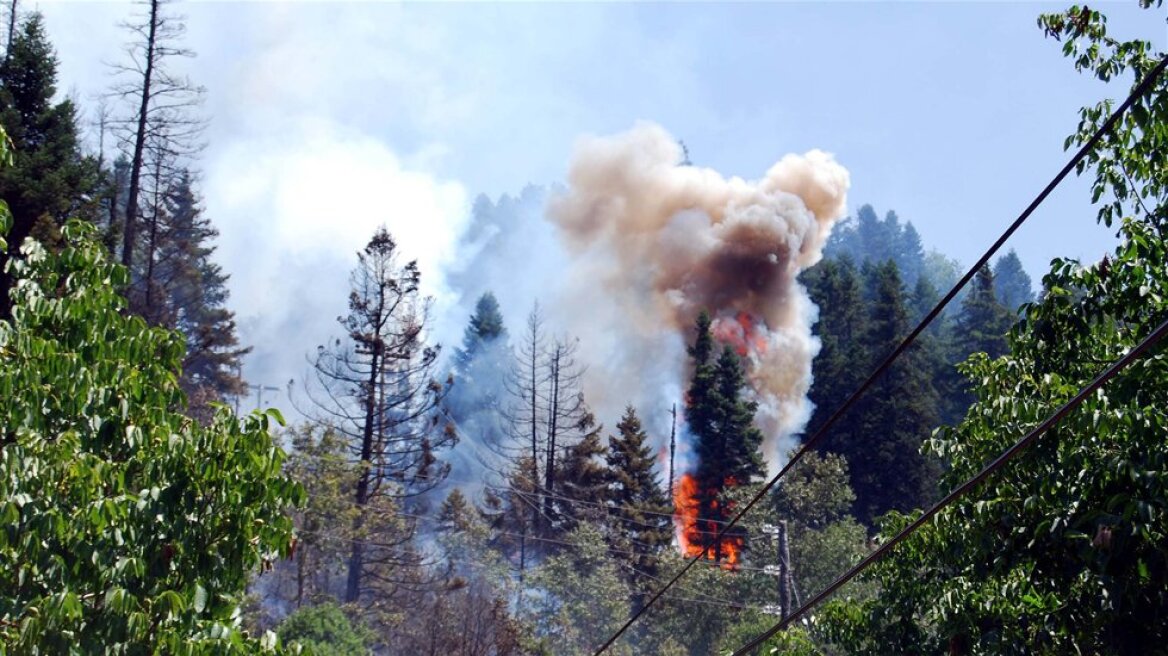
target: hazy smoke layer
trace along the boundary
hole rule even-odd
[[[810,415],[806,396],[811,380],[811,362],[820,345],[810,330],[816,311],[795,276],[816,262],[833,224],[844,213],[849,173],[828,154],[817,150],[781,158],[758,182],[724,177],[713,170],[681,164],[683,153],[677,141],[658,125],[644,123],[616,136],[581,139],[570,165],[567,190],[549,200],[548,216],[559,228],[568,250],[564,288],[553,300],[553,316],[578,337],[590,365],[585,396],[594,407],[605,410],[634,401],[652,425],[658,425],[671,403],[680,401],[685,384],[687,360],[684,348],[698,313],[705,308],[715,317],[714,335],[744,356],[748,377],[760,406],[757,421],[767,437],[765,454],[772,469]]]

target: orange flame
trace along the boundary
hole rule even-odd
[[[692,474],[686,473],[681,476],[674,488],[674,519],[676,536],[681,555],[688,557],[695,557],[702,554],[704,543],[711,540],[716,536],[720,526],[718,522],[700,519],[702,496],[696,477]],[[742,536],[726,536],[721,539],[720,544],[713,544],[705,553],[705,559],[720,562],[726,570],[736,569],[740,556],[744,541]],[[721,490],[711,490],[708,496],[715,498]],[[718,509],[718,501],[710,501],[710,509]],[[725,484],[732,487],[735,483],[734,479],[728,479]]]
[[[711,328],[713,336],[716,340],[733,348],[741,358],[750,353],[764,354],[768,349],[766,327],[756,320],[748,312],[739,312],[733,319],[726,317],[720,317],[713,321]]]

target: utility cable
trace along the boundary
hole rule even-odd
[[[769,480],[711,541],[704,543],[701,553],[691,558],[683,568],[636,612],[600,647],[595,656],[602,654],[634,623],[650,609],[661,595],[685,575],[696,561],[706,557],[711,547],[719,542],[758,501],[809,451],[825,438],[829,430],[912,344],[962,289],[1047,198],[1050,194],[1079,164],[1112,129],[1137,100],[1147,92],[1168,64],[1167,55],[1149,73],[1122,103],[1082,146],[1066,164],[962,277],[869,376],[799,449],[774,477]]]

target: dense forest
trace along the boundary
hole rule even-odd
[[[425,272],[385,227],[376,228],[354,260],[339,335],[305,347],[309,368],[286,409],[236,413],[246,355],[229,303],[228,274],[216,260],[216,228],[199,195],[203,88],[176,71],[188,51],[181,19],[163,2],[151,0],[128,22],[126,57],[101,105],[87,108],[57,93],[58,62],[39,13],[14,11],[0,71],[0,264],[0,654],[174,653],[453,654],[472,656],[593,653],[632,616],[640,614],[608,654],[729,654],[789,614],[1001,454],[1168,319],[1168,80],[1162,75],[1090,152],[1077,172],[1091,180],[1098,221],[1117,231],[1119,246],[1093,263],[1057,258],[1036,285],[1009,248],[985,265],[914,342],[740,522],[733,519],[792,452],[771,453],[773,427],[805,421],[776,444],[795,449],[819,429],[966,273],[963,264],[929,247],[912,222],[865,205],[833,226],[817,254],[778,282],[814,304],[808,387],[771,381],[763,373],[783,335],[774,314],[686,306],[682,323],[684,380],[664,424],[642,396],[610,397],[658,379],[594,381],[605,370],[590,346],[535,296],[526,316],[506,316],[487,278],[473,280],[475,303],[458,345],[433,342],[434,303],[423,291]],[[760,647],[759,654],[861,654],[1164,653],[1168,634],[1168,356],[1155,345],[1015,459],[940,512],[852,582]],[[1077,8],[1040,17],[1040,26],[1083,74],[1140,82],[1163,58],[1149,44],[1112,37],[1101,12]],[[572,198],[532,187],[517,198],[480,199],[470,211],[489,251],[494,227],[531,204],[552,206],[565,233],[595,239],[573,222]],[[1085,109],[1067,148],[1086,144],[1115,107],[1109,100]],[[83,139],[82,115],[98,115],[96,148]],[[696,565],[658,597],[690,558]],[[800,399],[773,408],[792,389]],[[805,215],[825,214],[808,199]]]

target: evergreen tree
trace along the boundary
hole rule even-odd
[[[960,311],[954,322],[949,347],[949,365],[938,382],[946,391],[944,417],[947,421],[958,422],[974,399],[969,382],[957,369],[955,363],[964,361],[972,353],[984,352],[992,358],[1002,355],[1006,348],[1006,335],[1012,323],[1011,312],[1000,303],[996,295],[994,275],[988,265],[978,271],[962,303]]]
[[[887,224],[879,219],[872,205],[864,205],[857,211],[856,236],[857,242],[855,246],[856,250],[853,254],[860,263],[875,261],[881,262],[887,260],[890,256],[894,241],[886,230]]]
[[[250,349],[239,345],[234,314],[226,306],[228,297],[227,276],[213,260],[215,246],[211,243],[219,234],[203,214],[189,172],[183,170],[166,194],[164,232],[152,259],[151,313],[158,324],[177,329],[186,336],[187,346],[182,383],[191,400],[191,411],[196,417],[207,415],[210,402],[219,402],[246,391],[239,373],[242,358]]]
[[[7,238],[7,252],[0,252],[0,319],[8,316],[10,275],[4,271],[7,260],[17,254],[26,237],[34,236],[44,245],[52,247],[59,239],[59,230],[66,218],[77,212],[88,202],[87,196],[97,188],[97,168],[94,162],[80,153],[76,111],[71,101],[65,100],[54,104],[52,100],[56,92],[57,60],[47,37],[42,16],[35,13],[22,21],[12,38],[10,48],[0,67],[0,124],[5,126],[14,148],[12,165],[0,172],[0,196],[6,200],[13,217],[13,224]]]
[[[464,332],[462,347],[455,350],[452,370],[453,384],[445,402],[451,419],[464,439],[450,452],[451,472],[448,480],[451,485],[465,484],[480,480],[482,467],[501,472],[506,466],[490,457],[491,450],[498,450],[504,438],[504,427],[501,422],[502,404],[506,394],[506,383],[513,357],[499,308],[493,294],[487,291],[480,298]]]
[[[905,223],[899,236],[897,244],[896,260],[906,286],[916,286],[923,276],[925,264],[925,254],[921,238],[911,221]]]
[[[1032,281],[1014,250],[1010,249],[1008,253],[1000,257],[996,263],[993,270],[995,292],[998,300],[1011,314],[1016,313],[1019,307],[1034,300]]]
[[[815,330],[821,342],[821,348],[813,363],[813,384],[808,396],[816,408],[807,429],[812,434],[838,409],[862,381],[865,365],[870,359],[865,350],[864,336],[866,319],[860,283],[850,257],[827,259],[806,273],[805,281],[811,300],[820,308]]]
[[[507,333],[497,300],[492,292],[488,291],[479,298],[468,325],[464,331],[462,347],[455,351],[454,357],[456,369],[460,374],[467,374],[477,355],[489,345],[507,338]]]
[[[926,276],[922,276],[917,279],[909,298],[908,305],[910,316],[910,322],[915,323],[923,319],[935,306],[940,299],[940,295],[933,282]],[[929,327],[928,332],[935,336],[940,335],[945,325],[945,317],[942,315],[937,317]]]
[[[956,421],[965,410],[958,381],[953,375],[956,357],[953,353],[953,322],[947,314],[941,313],[915,341],[924,368],[928,371],[937,394],[939,422]],[[940,296],[927,276],[922,276],[910,296],[909,303],[911,323],[919,322],[938,302]]]
[[[661,550],[669,545],[672,538],[672,525],[669,517],[670,505],[658,481],[652,449],[647,443],[648,438],[633,407],[629,406],[617,427],[617,434],[609,437],[609,446],[606,460],[611,481],[606,492],[614,533],[609,540],[628,568],[654,576],[658,573],[658,557]],[[644,588],[645,579],[630,572],[625,572],[634,588]]]
[[[353,493],[356,515],[351,529],[357,537],[351,545],[344,602],[367,601],[373,593],[387,594],[380,586],[399,586],[404,582],[387,574],[396,569],[413,569],[421,559],[407,547],[413,530],[391,532],[374,530],[379,511],[439,485],[450,469],[436,455],[457,440],[452,428],[441,423],[439,408],[449,386],[434,379],[439,348],[426,343],[430,299],[420,298],[421,273],[415,261],[399,264],[397,243],[382,226],[358,255],[358,264],[352,273],[348,315],[339,319],[347,338],[319,348],[313,361],[314,383],[306,387],[315,415],[346,437],[351,455],[361,469]]]
[[[751,424],[758,404],[741,398],[745,381],[738,357],[731,348],[725,347],[717,360],[713,360],[714,343],[710,330],[711,319],[704,311],[696,321],[697,336],[689,351],[694,363],[694,373],[687,396],[686,419],[695,441],[696,470],[693,475],[696,483],[697,529],[706,539],[732,516],[731,507],[723,501],[723,495],[728,489],[747,484],[765,471],[760,451],[763,435]],[[730,556],[729,541],[741,542],[743,535],[738,531],[711,546],[709,553],[714,560],[720,561]]]
[[[765,473],[765,467],[761,453],[762,433],[753,424],[754,415],[757,409],[757,402],[742,399],[746,384],[744,372],[739,358],[731,347],[725,346],[716,363],[717,388],[720,405],[716,430],[724,441],[721,449],[699,452],[700,456],[711,456],[702,460],[713,466],[710,473],[721,472],[724,481],[733,486],[747,483]]]
[[[923,506],[933,495],[937,464],[920,453],[921,445],[938,422],[938,399],[925,349],[918,343],[892,365],[842,419],[820,449],[842,455],[850,464],[851,487],[856,495],[854,514],[864,525],[873,526],[876,518],[891,509],[906,510]],[[890,354],[909,329],[903,289],[895,262],[890,261],[878,266],[866,266],[864,271],[866,294],[871,300],[862,340],[867,346],[867,358],[860,370],[869,371]]]
[[[900,270],[902,279],[908,287],[914,286],[922,275],[926,274],[928,254],[924,251],[920,235],[911,222],[901,223],[895,211],[888,211],[881,220],[870,205],[864,205],[858,210],[855,219],[847,218],[832,234],[825,248],[825,255],[830,259],[848,257],[858,264],[879,264],[891,259],[896,262]]]
[[[939,421],[938,397],[932,382],[932,373],[924,343],[916,343],[876,382],[861,404],[862,428],[869,442],[864,449],[843,454],[850,464],[854,491],[857,496],[856,515],[861,522],[872,525],[876,517],[891,509],[906,510],[922,507],[934,497],[938,464],[921,453],[921,447]],[[874,357],[873,366],[887,356],[905,336],[910,328],[898,269],[893,261],[868,270],[868,285],[875,288],[876,301],[868,319],[866,340]]]
[[[973,281],[972,288],[962,304],[961,314],[956,318],[955,337],[958,352],[963,357],[978,352],[983,352],[993,359],[1004,353],[1006,348],[1006,334],[1012,322],[1009,310],[999,302],[995,290],[995,282],[994,275],[988,265],[979,269]]]
[[[553,492],[545,496],[545,514],[550,521],[553,532],[560,535],[567,534],[574,530],[583,522],[594,524],[602,522],[605,518],[605,511],[596,504],[604,499],[611,480],[610,472],[604,461],[605,449],[600,436],[601,427],[594,425],[589,415],[586,426],[592,428],[579,440],[567,447],[561,460],[554,473],[556,478]]]

